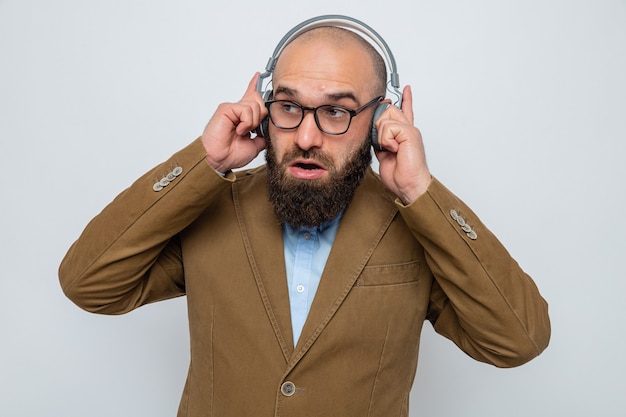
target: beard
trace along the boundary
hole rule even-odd
[[[371,150],[371,141],[369,136],[359,148],[352,152],[344,166],[336,168],[333,158],[316,148],[308,150],[303,150],[296,146],[292,149],[286,152],[281,161],[277,161],[276,153],[269,136],[267,142],[266,159],[268,174],[268,196],[278,220],[282,223],[287,223],[293,227],[316,227],[337,217],[348,205],[372,161]],[[315,180],[304,180],[291,177],[287,173],[287,168],[290,162],[299,157],[314,159],[328,168],[328,178]]]

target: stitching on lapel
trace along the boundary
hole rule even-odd
[[[363,269],[377,246],[389,227],[396,215],[398,211],[395,209],[390,211],[387,219],[381,226],[367,251],[358,266],[355,270],[352,277],[348,283],[332,305],[328,312],[313,333],[299,351],[295,351],[289,362],[285,375],[289,373],[306,353],[314,343],[335,314],[354,286]]]
[[[270,301],[261,278],[259,270],[253,254],[243,215],[240,204],[239,197],[237,190],[237,183],[233,183],[232,188],[234,206],[245,249],[254,277],[259,293],[275,334],[277,338],[286,362],[288,362],[292,352],[289,348],[284,336],[281,331]]]

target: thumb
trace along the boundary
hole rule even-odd
[[[412,126],[414,123],[413,103],[412,90],[410,86],[406,85],[403,90],[402,104],[401,107],[403,113]]]

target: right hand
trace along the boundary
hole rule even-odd
[[[208,163],[217,171],[224,173],[232,169],[243,167],[255,158],[266,146],[264,137],[252,137],[251,132],[260,125],[261,121],[267,116],[267,110],[261,96],[256,90],[256,85],[259,75],[258,71],[251,80],[243,97],[236,103],[221,103],[204,130],[201,140],[206,150]]]

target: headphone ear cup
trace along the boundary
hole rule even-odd
[[[385,149],[379,144],[378,137],[378,133],[375,124],[378,119],[382,114],[389,106],[389,103],[383,103],[378,105],[374,113],[372,121],[372,128],[371,137],[372,145],[375,150],[381,151]]]
[[[268,133],[269,125],[269,116],[266,116],[261,122],[259,126],[255,129],[255,133],[259,136],[262,137],[266,137]],[[269,89],[262,93],[262,98],[264,102],[266,102],[272,99],[273,95],[273,90]]]
[[[269,127],[269,117],[265,117],[261,122],[261,123],[255,130],[256,135],[262,137],[267,137],[267,135]]]

